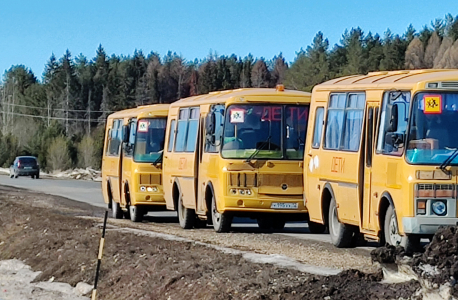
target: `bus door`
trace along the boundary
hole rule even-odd
[[[127,199],[125,198],[126,194],[126,187],[131,188],[129,189],[135,188],[131,185],[132,175],[132,171],[133,155],[135,140],[137,119],[130,119],[128,124],[129,132],[128,130],[129,137],[127,142],[123,143],[122,150],[121,168],[122,172],[121,173],[122,177],[121,180],[122,184],[121,189],[121,206],[126,207],[127,205]],[[128,191],[132,194],[131,190]]]
[[[120,164],[121,140],[123,119],[114,119],[112,127],[109,132],[108,143],[107,147],[106,154],[103,159],[103,164],[107,174],[108,180],[110,184],[112,197],[115,202],[120,202]]]
[[[200,161],[198,173],[198,199],[196,211],[199,214],[204,214],[212,208],[207,206],[205,200],[205,191],[208,183],[211,182],[214,189],[220,186],[219,181],[219,173],[220,171],[218,167],[219,159],[219,155],[224,119],[224,113],[225,109],[223,104],[219,104],[215,105],[212,105],[206,117],[201,119],[201,128],[200,143],[201,147],[199,157],[200,155]],[[218,191],[214,190],[215,194]]]
[[[370,104],[368,104],[366,110],[365,130],[365,134],[364,157],[364,161],[363,166],[364,170],[363,181],[363,194],[360,201],[362,202],[360,204],[362,215],[361,214],[362,219],[362,229],[372,231],[375,229],[375,225],[377,221],[371,213],[371,208],[373,199],[372,190],[372,163],[374,151],[375,130],[378,112],[378,107]]]
[[[200,107],[191,107],[189,108],[181,108],[179,112],[178,124],[177,129],[175,145],[176,158],[178,159],[178,168],[177,172],[182,196],[183,194],[183,205],[187,208],[196,209],[196,191],[197,169],[199,158],[199,148],[197,144],[200,120]]]

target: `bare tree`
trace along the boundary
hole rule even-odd
[[[405,55],[405,65],[406,69],[420,69],[424,68],[424,51],[423,44],[419,38],[414,38],[407,48]]]
[[[441,40],[439,36],[435,30],[432,35],[428,41],[428,44],[425,51],[424,60],[424,64],[427,69],[433,68],[435,59],[441,45]]]
[[[446,52],[450,49],[453,44],[453,40],[449,37],[445,37],[443,40],[434,60],[434,68],[439,69],[445,68],[447,58],[446,57]]]

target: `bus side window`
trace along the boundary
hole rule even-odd
[[[188,152],[194,152],[196,147],[196,143],[198,134],[199,123],[200,109],[198,108],[191,108],[190,111],[190,117],[188,123],[188,128],[186,138],[186,146],[185,151]]]
[[[172,152],[174,139],[175,139],[176,129],[175,127],[176,121],[174,118],[171,122],[168,140],[168,152]]]
[[[183,108],[185,109],[180,109],[178,119],[176,133],[175,144],[174,148],[175,152],[182,152],[185,150],[185,146],[187,131],[189,115],[189,108]]]
[[[404,148],[403,139],[405,139],[409,108],[410,98],[410,92],[401,92],[398,91],[394,92],[388,92],[384,94],[380,118],[376,152],[391,155],[401,156]]]
[[[220,148],[223,130],[224,116],[224,105],[214,105],[210,110],[214,115],[214,130],[213,137],[208,136],[207,132],[206,135],[207,137],[205,141],[205,152],[211,153],[215,153],[219,152]],[[210,118],[206,118],[206,122],[210,122]]]
[[[119,154],[120,147],[121,143],[122,127],[122,120],[117,119],[119,120],[113,120],[113,126],[110,132],[109,144],[107,148],[108,155],[114,156],[118,156]]]
[[[323,126],[324,114],[324,109],[323,107],[319,107],[316,109],[315,118],[314,128],[313,135],[312,148],[316,149],[320,147],[322,135]]]

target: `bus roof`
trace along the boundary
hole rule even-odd
[[[135,108],[132,108],[119,111],[109,115],[107,119],[123,118],[138,117],[141,115],[142,117],[149,116],[167,116],[169,104],[152,104],[154,105],[149,105],[139,106]]]
[[[245,102],[257,101],[261,101],[260,97],[278,97],[275,99],[271,99],[274,101],[290,103],[304,102],[303,98],[299,102],[297,98],[301,98],[307,97],[308,102],[310,101],[311,93],[299,91],[289,90],[280,91],[274,88],[242,88],[238,89],[213,92],[207,94],[185,98],[179,100],[171,104],[171,107],[190,106],[206,104],[214,104],[238,101],[240,97],[247,97]]]
[[[424,70],[409,70],[391,71],[371,72],[366,75],[353,75],[334,79],[315,86],[314,91],[333,90],[351,90],[374,89],[406,89],[410,90],[419,84],[424,84],[428,82],[440,82],[445,81],[450,82],[454,82],[453,87],[458,89],[458,69],[452,69],[441,70],[437,69],[426,69]]]

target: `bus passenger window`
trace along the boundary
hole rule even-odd
[[[183,152],[185,147],[186,138],[188,121],[189,115],[189,110],[190,109],[186,108],[184,109],[180,109],[176,135],[175,144],[175,151],[178,152]]]
[[[191,108],[190,113],[190,119],[188,123],[188,127],[186,141],[186,147],[185,151],[188,152],[194,152],[196,147],[196,143],[198,131],[200,109],[198,108]]]
[[[175,126],[176,120],[172,120],[171,122],[169,134],[168,145],[168,152],[172,152],[174,139],[175,137],[176,130]]]
[[[322,132],[323,126],[324,113],[324,109],[323,107],[319,107],[316,109],[315,118],[314,130],[313,135],[312,148],[319,148],[321,143]]]

